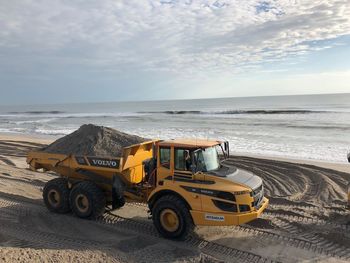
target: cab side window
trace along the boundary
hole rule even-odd
[[[170,148],[162,147],[161,146],[159,151],[160,157],[160,165],[168,169],[170,169]]]
[[[185,151],[182,149],[175,149],[175,170],[185,170]]]
[[[191,159],[191,155],[190,150],[184,149],[175,149],[175,161],[174,159],[175,166],[175,170],[186,171],[190,171],[192,162]]]

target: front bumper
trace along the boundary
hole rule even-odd
[[[269,201],[266,197],[264,197],[260,207],[258,210],[250,212],[238,213],[217,213],[198,211],[190,210],[195,225],[214,226],[221,226],[238,225],[246,223],[251,221],[259,217],[262,212],[267,208]]]

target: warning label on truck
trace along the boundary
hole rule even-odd
[[[205,220],[214,221],[224,221],[225,219],[225,217],[220,215],[206,214],[205,215]]]
[[[78,164],[83,165],[87,165],[87,163],[84,157],[82,156],[76,156],[75,158]]]

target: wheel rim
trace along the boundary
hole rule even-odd
[[[56,207],[59,206],[59,205],[61,201],[61,197],[58,191],[54,189],[50,189],[52,190],[49,190],[48,195],[48,200],[50,204],[52,207]]]
[[[169,209],[164,209],[160,214],[160,218],[161,224],[166,231],[171,232],[175,232],[178,228],[180,223],[179,220],[178,216],[173,210]]]
[[[82,194],[78,194],[75,199],[75,203],[77,208],[80,212],[85,213],[88,211],[89,207],[89,202],[88,198],[84,195]]]

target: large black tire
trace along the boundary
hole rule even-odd
[[[71,191],[70,196],[70,205],[72,210],[75,215],[81,218],[94,219],[98,217],[103,214],[105,210],[106,200],[105,196],[102,190],[95,184],[87,181],[83,181],[75,185]]]
[[[51,212],[60,213],[67,213],[70,211],[69,198],[70,194],[70,190],[68,186],[68,182],[66,179],[62,178],[55,178],[46,183],[43,190],[43,199],[46,206]]]
[[[183,200],[174,195],[165,195],[155,202],[152,208],[152,216],[153,222],[156,228],[161,235],[166,238],[174,239],[183,240],[194,231],[194,226],[192,218],[188,208]],[[172,218],[177,217],[175,221]]]

